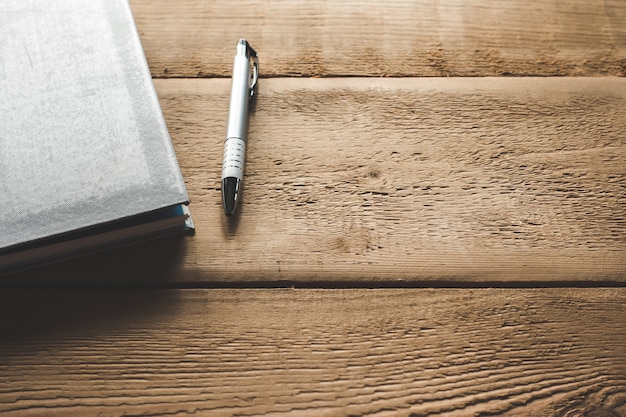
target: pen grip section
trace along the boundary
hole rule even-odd
[[[230,137],[226,139],[224,146],[224,151],[222,169],[222,179],[229,177],[234,177],[240,180],[243,179],[245,156],[245,150],[246,144],[244,140],[238,137]]]

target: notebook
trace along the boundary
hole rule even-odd
[[[76,255],[194,229],[187,206],[189,199],[165,123],[129,5],[126,0],[4,0],[0,4],[0,273]]]

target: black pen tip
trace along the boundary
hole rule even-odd
[[[235,177],[227,177],[222,180],[222,196],[224,212],[226,216],[232,215],[235,211],[237,204],[238,197],[239,191],[239,185],[240,181]]]

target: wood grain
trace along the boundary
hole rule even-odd
[[[625,281],[626,277],[626,112],[624,105],[626,80],[614,78],[494,79],[385,79],[263,80],[250,126],[243,204],[237,218],[229,222],[222,213],[219,182],[228,93],[228,80],[157,80],[156,85],[189,189],[197,232],[189,241],[183,261],[187,278],[205,281],[377,281],[420,280],[469,282],[508,281]]]
[[[0,322],[0,411],[4,417],[36,416],[261,415],[483,416],[487,415],[524,416],[625,415],[626,405],[626,289],[424,290],[201,290],[137,291],[7,291],[0,294],[2,316],[14,318]],[[32,312],[31,305],[40,305],[40,311]]]
[[[131,4],[152,73],[156,77],[219,77],[230,76],[235,44],[240,37],[247,37],[260,54],[262,76],[481,76],[504,75],[625,75],[626,70],[626,4],[619,0],[579,0],[449,1],[310,0],[261,2],[252,0],[240,1],[235,5],[230,1],[222,0],[209,2],[196,0],[175,1],[132,0]]]

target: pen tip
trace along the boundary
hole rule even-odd
[[[239,186],[240,182],[236,177],[227,177],[222,180],[222,196],[224,212],[226,216],[230,216],[234,213],[236,208],[239,190]]]

